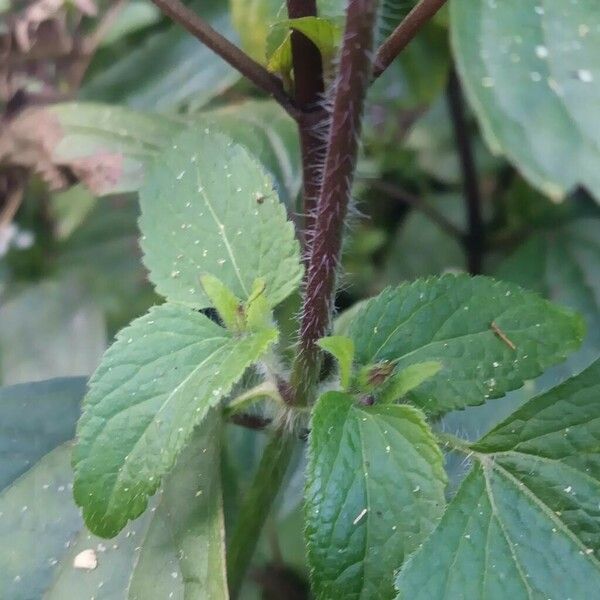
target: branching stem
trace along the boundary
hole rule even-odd
[[[373,77],[375,78],[379,77],[417,34],[426,23],[440,10],[447,0],[420,0],[420,1],[382,44],[377,51],[374,62]]]
[[[274,98],[294,119],[298,119],[301,113],[295,106],[293,102],[283,89],[282,82],[276,77],[214,29],[201,18],[187,7],[179,0],[152,0],[164,13],[184,28],[258,87]]]

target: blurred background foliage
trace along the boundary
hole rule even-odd
[[[90,537],[70,496],[69,446],[86,382],[116,331],[159,300],[147,282],[138,245],[136,194],[145,166],[173,135],[193,122],[219,128],[252,151],[274,175],[282,199],[294,215],[301,186],[299,150],[294,122],[273,102],[263,97],[217,56],[163,16],[148,0],[57,0],[50,2],[0,0],[0,112],[0,448],[0,539],[11,539],[11,549],[0,552],[0,588],[7,598],[123,598],[145,524],[143,516],[110,542]],[[450,33],[450,11],[444,9],[417,37],[370,91],[337,307],[340,313],[389,285],[420,277],[467,269],[468,232],[463,185],[464,175],[447,100],[456,60],[474,74],[460,41],[470,39],[464,21]],[[591,175],[570,173],[551,186],[541,182],[552,165],[542,164],[533,176],[520,166],[520,152],[491,142],[491,116],[468,111],[466,125],[476,167],[483,223],[482,271],[520,284],[584,314],[589,330],[583,348],[564,364],[504,399],[447,416],[438,426],[471,437],[479,436],[529,397],[587,366],[600,352],[600,208]],[[262,538],[244,598],[307,598],[301,530],[302,453],[299,442],[297,465]],[[190,3],[211,25],[263,62],[271,22],[285,17],[279,0],[198,0]],[[236,509],[257,464],[264,441],[262,434],[229,425],[223,472],[228,524],[235,520]],[[97,548],[100,566],[91,574],[72,569],[72,556],[85,547]],[[387,2],[380,37],[412,6],[412,2]],[[323,15],[339,18],[344,2],[329,0],[319,4]],[[478,96],[468,78],[464,83],[471,106]],[[449,456],[457,484],[463,466]],[[547,152],[564,152],[549,135]],[[173,579],[173,598],[183,597],[180,582]],[[459,1],[451,9],[460,14],[467,3]],[[580,169],[575,160],[562,169]]]

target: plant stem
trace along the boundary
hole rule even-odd
[[[299,339],[299,349],[293,367],[291,383],[296,395],[295,404],[306,405],[319,376],[321,356],[316,341],[328,333],[332,315],[336,283],[336,273],[339,263],[344,226],[347,214],[355,168],[365,95],[370,81],[373,32],[377,0],[349,0],[347,7],[346,27],[341,51],[339,71],[334,96],[323,174],[323,180],[318,200],[314,233],[311,244]]]
[[[465,104],[459,79],[454,69],[450,74],[447,89],[447,97],[450,115],[453,125],[457,149],[461,168],[468,223],[468,232],[464,240],[468,269],[471,274],[479,274],[482,269],[482,261],[485,242],[484,235],[484,227],[481,212],[481,198],[477,173],[473,155],[471,140],[467,122]]]
[[[379,77],[417,34],[426,23],[440,10],[447,0],[420,0],[420,1],[382,44],[377,51],[374,62],[373,77],[375,78]]]
[[[294,441],[293,437],[282,431],[276,431],[272,435],[266,447],[251,485],[237,516],[236,526],[233,532],[228,549],[227,564],[230,595],[233,600],[237,597],[245,574],[257,544],[262,528],[280,488],[293,454]]]
[[[295,104],[303,112],[298,121],[303,173],[303,195],[302,212],[304,216],[302,241],[305,247],[314,226],[314,214],[321,181],[321,170],[324,160],[325,147],[319,132],[319,125],[326,117],[322,103],[324,91],[324,82],[322,58],[319,50],[315,44],[299,31],[293,31],[291,35],[292,56],[294,75]],[[316,0],[287,0],[287,11],[290,19],[317,15]]]
[[[161,10],[165,14],[178,23],[258,87],[273,97],[294,119],[298,119],[299,112],[288,95],[284,91],[281,81],[215,30],[202,19],[178,0],[152,0]]]

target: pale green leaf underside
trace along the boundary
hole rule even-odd
[[[278,304],[297,287],[302,275],[298,244],[294,236],[293,226],[286,218],[286,212],[273,188],[273,181],[247,151],[224,136],[205,129],[193,129],[175,138],[173,146],[160,155],[148,173],[144,186],[140,192],[142,243],[145,263],[158,292],[171,300],[199,307],[211,305],[200,284],[200,277],[208,273],[218,278],[242,300],[247,300],[255,280],[262,276],[266,282],[266,295],[271,306]]]
[[[383,292],[368,302],[354,318],[349,333],[355,343],[357,364],[364,365],[387,360],[396,361],[398,371],[412,364],[434,360],[442,364],[441,371],[407,394],[410,400],[430,413],[437,414],[450,410],[483,403],[489,398],[501,397],[507,392],[522,386],[525,380],[536,377],[549,366],[562,360],[580,345],[583,334],[582,320],[572,313],[514,285],[487,278],[449,275],[439,278],[422,279]],[[509,344],[494,330],[494,325],[509,339]]]
[[[150,524],[129,588],[129,600],[147,600],[153,598],[170,598],[169,594],[173,591],[175,580],[180,591],[179,597],[188,600],[227,600],[228,595],[225,561],[225,537],[220,467],[220,445],[221,437],[220,414],[213,410],[194,434],[192,441],[181,455],[175,468],[166,481],[159,505]]]
[[[420,551],[413,556],[398,577],[399,598],[414,600],[452,600],[458,597],[468,600],[486,600],[546,598],[594,598],[600,588],[600,508],[597,501],[600,496],[600,360],[587,370],[547,393],[530,401],[472,447],[476,465],[449,507],[438,528]]]
[[[312,419],[306,492],[306,537],[313,589],[317,598],[384,599],[393,596],[393,574],[405,556],[416,548],[434,527],[444,508],[444,489],[446,481],[441,454],[427,425],[418,411],[408,406],[356,406],[352,397],[339,392],[329,392],[320,398]]]
[[[493,2],[482,0],[456,0],[450,4],[454,54],[473,107],[481,123],[488,142],[495,151],[505,154],[530,181],[552,196],[559,197],[578,185],[585,185],[596,197],[600,199],[600,172],[597,167],[600,157],[600,51],[600,35],[597,0],[580,0],[576,2],[550,0],[534,3],[512,0]]]
[[[0,597],[12,600],[28,600],[42,597],[65,547],[82,527],[81,515],[72,500],[69,486],[72,476],[70,465],[70,444],[65,444],[51,451],[0,494],[0,538],[2,545],[0,556]]]
[[[219,412],[211,411],[181,455],[149,510],[140,517],[126,526],[116,538],[107,542],[91,534],[83,527],[65,546],[54,532],[60,547],[53,562],[41,556],[36,557],[43,565],[58,562],[52,584],[45,589],[44,600],[63,600],[67,598],[114,598],[134,600],[199,600],[217,598],[226,600],[228,596],[224,566],[223,520],[219,464],[220,431]],[[97,567],[91,571],[73,568],[73,560],[80,552],[91,549],[96,553]],[[30,584],[30,577],[20,585],[24,598],[41,597]],[[69,511],[78,516],[77,524],[81,525],[76,506],[63,497],[62,510],[67,515]],[[49,518],[43,509],[39,515],[40,523]],[[67,453],[64,469],[68,477],[70,473]]]
[[[106,352],[100,367],[90,382],[90,390],[84,402],[84,411],[78,427],[78,443],[73,456],[76,476],[74,493],[77,503],[82,505],[87,526],[97,534],[108,537],[116,534],[130,520],[141,514],[146,507],[148,496],[155,492],[162,477],[172,466],[178,453],[188,440],[195,425],[201,422],[210,407],[215,405],[226,395],[248,366],[256,361],[276,339],[275,329],[235,337],[202,314],[182,306],[165,304],[154,308],[119,333],[116,343]]]

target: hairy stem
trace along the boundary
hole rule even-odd
[[[152,0],[162,12],[179,24],[258,87],[274,98],[294,119],[298,118],[300,113],[284,90],[281,81],[215,30],[202,19],[178,0]]]
[[[468,267],[470,274],[479,274],[482,269],[482,261],[485,243],[484,228],[481,212],[481,198],[477,173],[473,155],[471,139],[466,118],[465,104],[460,83],[456,73],[453,69],[449,78],[447,89],[447,96],[450,115],[452,120],[461,169],[468,224],[468,232],[464,239]]]
[[[303,171],[303,195],[302,212],[304,216],[303,231],[304,229],[303,241],[305,245],[314,227],[314,213],[320,186],[320,172],[324,159],[325,148],[319,133],[319,121],[323,120],[322,100],[324,92],[324,82],[322,58],[319,50],[311,40],[298,31],[293,31],[291,35],[292,55],[294,75],[295,104],[303,113],[298,121]],[[316,0],[287,0],[288,15],[290,19],[317,15]]]
[[[310,252],[299,340],[299,350],[294,364],[291,382],[296,395],[295,402],[302,405],[307,403],[317,381],[320,367],[320,351],[315,342],[328,333],[332,316],[336,283],[336,273],[339,263],[344,226],[347,214],[356,162],[364,100],[370,80],[373,33],[377,0],[348,0],[346,26],[341,52],[339,70],[334,96],[323,174],[323,179],[318,200],[315,226]]]
[[[281,431],[276,431],[272,435],[265,449],[260,463],[249,490],[237,516],[236,525],[229,544],[227,560],[228,580],[231,598],[235,599],[239,592],[245,574],[257,544],[262,528],[280,488],[293,454],[294,438]]]
[[[378,50],[374,61],[373,78],[379,77],[417,34],[426,23],[440,10],[447,0],[421,0],[381,45]]]

